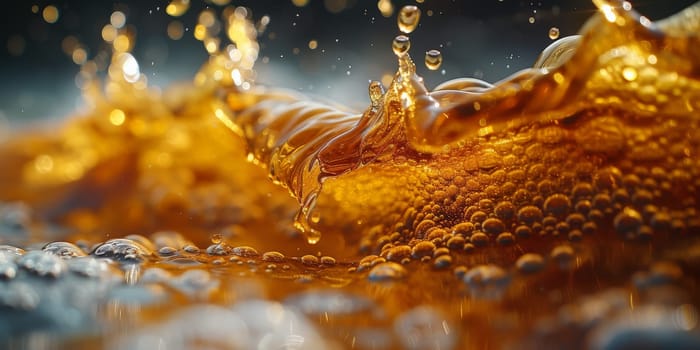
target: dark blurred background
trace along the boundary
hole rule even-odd
[[[391,41],[397,33],[396,14],[404,4],[418,5],[422,11],[420,26],[411,36],[412,44],[411,52],[429,87],[454,77],[471,76],[493,82],[532,64],[540,51],[552,42],[548,34],[552,26],[559,29],[560,37],[575,34],[596,9],[590,0],[558,1],[500,0],[458,1],[452,0],[390,1],[394,8],[393,15],[387,18],[379,11],[378,0],[237,0],[231,4],[250,7],[256,20],[267,14],[271,20],[260,40],[262,45],[261,58],[256,65],[259,74],[258,81],[270,85],[288,87],[360,108],[367,105],[366,87],[369,79],[378,80],[396,70],[396,61],[391,49]],[[174,18],[165,13],[167,0],[132,0],[118,1],[80,0],[57,0],[47,1],[9,0],[4,2],[0,15],[0,124],[59,118],[69,114],[81,106],[80,93],[74,79],[79,67],[62,51],[61,42],[70,34],[84,44],[89,59],[106,47],[101,38],[102,27],[109,23],[111,13],[118,10],[126,14],[127,24],[136,29],[136,45],[133,52],[151,85],[165,86],[174,81],[190,79],[207,57],[203,45],[192,36],[198,13],[206,7],[221,8],[216,4],[202,0],[191,0],[190,10],[182,17]],[[633,0],[634,8],[651,19],[663,18],[692,4],[695,0]],[[422,63],[425,51],[438,48],[443,54],[444,62],[438,71],[428,71]],[[168,24],[179,20],[185,32],[180,40],[172,40],[167,34]],[[48,23],[41,14],[48,5],[56,6],[58,17],[56,23]],[[318,42],[315,50],[308,47],[311,40]]]

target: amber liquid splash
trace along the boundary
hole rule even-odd
[[[200,37],[211,56],[191,85],[156,94],[142,81],[130,53],[116,47],[104,94],[96,81],[86,91],[96,107],[89,116],[68,122],[58,134],[25,134],[0,147],[6,170],[0,176],[0,198],[8,203],[3,210],[12,214],[24,235],[2,247],[0,261],[5,294],[0,293],[1,305],[22,316],[40,314],[46,295],[35,291],[35,280],[52,279],[57,288],[78,275],[98,280],[94,303],[101,312],[79,310],[102,326],[61,338],[98,346],[150,348],[155,344],[233,348],[293,346],[312,348],[604,348],[677,345],[691,348],[700,344],[698,317],[700,162],[697,156],[700,146],[700,3],[664,21],[652,22],[636,13],[627,2],[594,1],[600,10],[583,28],[579,36],[562,38],[543,51],[534,66],[495,84],[468,78],[447,81],[430,92],[416,73],[408,37],[421,17],[417,7],[405,7],[396,19],[403,34],[393,42],[399,68],[388,88],[375,81],[368,86],[369,106],[357,113],[315,102],[297,94],[256,84],[252,79],[259,48],[249,12],[242,8],[225,9],[226,34],[235,45],[223,47],[202,23]],[[439,52],[426,54],[427,64],[439,66]],[[37,298],[21,299],[28,287]],[[53,242],[39,250],[29,244]]]

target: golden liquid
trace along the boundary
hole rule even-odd
[[[0,173],[0,199],[27,203],[36,213],[29,230],[33,243],[54,240],[43,233],[50,224],[68,228],[61,241],[95,243],[122,236],[132,258],[143,257],[136,273],[130,264],[120,264],[125,283],[135,283],[148,269],[163,268],[173,280],[202,269],[208,274],[199,283],[211,287],[195,297],[177,289],[171,302],[121,311],[139,319],[128,325],[144,333],[180,308],[199,302],[235,306],[252,297],[278,301],[320,290],[346,293],[368,299],[372,306],[344,313],[330,307],[309,317],[323,339],[344,348],[487,348],[596,347],[617,330],[633,327],[620,321],[645,315],[675,318],[677,336],[697,337],[699,212],[700,68],[700,6],[694,6],[667,20],[651,24],[625,4],[597,1],[599,10],[576,37],[563,38],[545,50],[534,66],[494,85],[470,78],[448,81],[429,92],[416,72],[406,45],[399,47],[397,72],[388,88],[375,81],[368,86],[370,106],[357,114],[287,91],[255,85],[251,78],[258,51],[254,29],[244,8],[228,11],[227,34],[236,47],[209,46],[208,22],[200,16],[203,43],[212,56],[197,75],[192,86],[177,87],[160,96],[141,88],[128,51],[116,50],[105,95],[88,89],[95,106],[88,116],[70,121],[56,134],[24,134],[2,145],[0,156],[11,170]],[[369,329],[388,336],[382,347],[362,333]],[[124,319],[105,312],[98,317],[112,326]],[[131,336],[110,330],[98,336],[114,340]],[[168,289],[175,282],[157,281],[147,285]],[[93,249],[92,255],[106,254],[107,245]],[[189,345],[204,340],[191,336]],[[252,284],[254,293],[240,286]]]

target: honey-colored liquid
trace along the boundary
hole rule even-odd
[[[254,83],[254,66],[259,50],[250,12],[241,7],[224,10],[228,47],[209,31],[215,24],[202,15],[195,33],[211,56],[190,85],[174,87],[160,95],[149,89],[119,32],[104,92],[96,79],[84,91],[95,106],[87,116],[68,121],[58,132],[22,134],[0,146],[0,198],[9,212],[22,235],[7,238],[0,255],[1,284],[12,291],[35,287],[35,279],[59,285],[97,280],[94,307],[75,311],[100,325],[59,336],[61,344],[116,348],[177,348],[355,348],[366,349],[547,348],[694,347],[700,344],[699,316],[700,230],[700,128],[700,3],[655,24],[635,12],[627,2],[597,1],[597,12],[575,37],[561,38],[545,50],[533,66],[495,84],[469,78],[448,81],[429,91],[415,71],[408,35],[417,27],[421,10],[411,5],[398,12],[399,35],[391,45],[399,65],[390,86],[369,83],[367,109],[357,112],[316,102],[303,95]],[[26,318],[42,312],[44,304],[5,296],[0,294],[1,305]],[[440,67],[440,51],[425,53],[426,65]],[[33,340],[31,330],[18,339]],[[39,301],[51,298],[37,291]],[[86,280],[71,281],[82,273]]]

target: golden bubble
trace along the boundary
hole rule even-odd
[[[205,39],[207,35],[207,31],[205,26],[201,24],[197,24],[195,27],[194,34],[194,36],[196,39],[201,41]]]
[[[631,82],[632,81],[636,80],[638,74],[636,69],[632,67],[625,67],[622,72],[622,75],[624,79]]]
[[[389,17],[393,14],[394,10],[394,7],[390,0],[379,0],[377,4],[377,6],[381,14],[385,17]]]
[[[303,7],[309,4],[309,0],[292,0],[292,2],[295,6],[299,7]]]
[[[189,8],[190,4],[190,0],[173,0],[167,5],[166,9],[166,13],[171,16],[176,17],[181,16],[186,13]]]
[[[220,41],[218,38],[206,38],[204,41],[205,48],[209,54],[213,54],[217,52],[219,47]]]
[[[407,34],[412,32],[415,30],[419,23],[421,12],[419,8],[412,5],[408,5],[403,7],[399,13],[397,20],[398,26],[400,31]]]
[[[309,41],[308,45],[309,49],[313,50],[317,48],[318,44],[319,43],[315,40],[310,40],[312,41]]]
[[[130,50],[131,46],[131,42],[128,36],[124,34],[121,34],[116,37],[113,42],[113,46],[115,51],[120,52],[126,52]]]
[[[58,22],[57,21],[59,17],[59,13],[58,9],[54,6],[52,5],[48,5],[50,6],[45,7],[43,11],[42,12],[42,16],[45,21],[52,24],[56,22]]]
[[[549,30],[549,37],[551,40],[555,40],[559,38],[560,33],[559,28],[555,27],[551,27]]]
[[[653,65],[657,63],[658,60],[656,55],[652,54],[647,57],[647,61],[648,63]]]
[[[170,39],[175,40],[179,40],[183,37],[184,33],[184,29],[182,23],[179,21],[174,20],[170,22],[167,27],[167,34]]]
[[[394,38],[394,39],[392,43],[392,48],[394,53],[398,56],[402,56],[408,52],[410,48],[411,42],[410,44],[410,40],[407,36],[403,35],[399,35]]]
[[[109,115],[109,119],[110,123],[116,126],[119,126],[123,124],[125,120],[125,114],[122,110],[118,109],[115,109],[111,111]]]
[[[425,64],[428,69],[433,70],[438,70],[441,65],[443,60],[441,52],[433,49],[426,52],[425,57]]]
[[[54,166],[54,162],[52,157],[48,155],[42,154],[36,158],[34,164],[36,171],[42,174],[44,174],[48,173],[52,171]]]
[[[528,22],[531,24],[534,24],[535,22],[535,18],[532,16],[528,18]]]
[[[110,17],[110,24],[116,28],[121,28],[125,25],[126,21],[126,17],[124,13],[120,11],[116,11],[112,13]]]
[[[32,5],[31,10],[32,13],[37,14],[39,11],[39,6],[37,5]]]
[[[113,42],[116,38],[118,34],[118,32],[116,28],[112,25],[111,24],[107,24],[102,28],[101,35],[104,41],[109,42]]]
[[[78,65],[80,65],[84,64],[87,60],[87,53],[85,49],[81,48],[76,48],[72,53],[71,57],[74,63]]]
[[[213,11],[209,10],[205,10],[200,13],[198,19],[198,23],[206,27],[211,27],[215,25],[216,21],[216,17]]]

